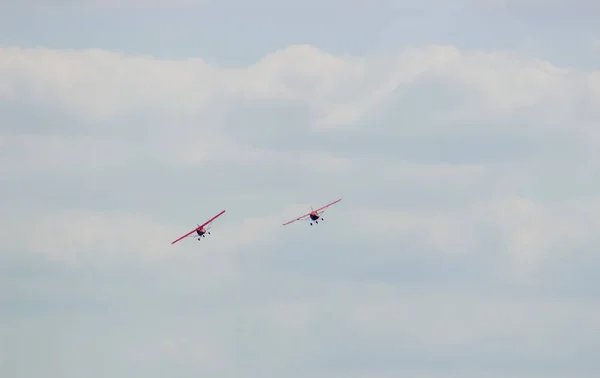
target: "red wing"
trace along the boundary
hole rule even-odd
[[[214,216],[214,217],[207,221],[203,224],[198,227],[201,228],[205,226],[214,221],[214,220],[220,216],[224,213],[225,213],[225,209],[218,214]]]
[[[287,222],[283,224],[284,226],[297,221],[307,217],[312,213],[308,213],[304,215]]]
[[[318,212],[327,208],[341,201],[343,199],[341,198],[338,199],[316,210]]]
[[[214,217],[207,221],[203,224],[195,228],[195,229],[180,237],[171,243],[172,244],[174,244],[179,241],[189,236],[198,230],[207,225],[213,221],[224,213],[225,213],[225,210],[223,210],[223,211],[216,215]]]
[[[284,226],[302,219],[305,218],[311,214],[313,212],[311,212],[304,215],[287,222],[283,224]],[[341,201],[341,198],[338,199],[314,211],[318,212],[327,208],[332,205],[337,203]]]
[[[180,237],[172,242],[171,244],[174,244],[179,241],[189,236],[198,230],[198,228],[195,228],[195,229]]]

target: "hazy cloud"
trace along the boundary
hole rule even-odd
[[[600,73],[580,71],[510,52],[463,50],[451,45],[430,45],[365,56],[335,55],[310,45],[295,45],[273,52],[248,67],[224,67],[197,58],[168,60],[96,49],[76,50],[13,47],[0,49],[0,142],[2,262],[0,372],[9,377],[105,375],[258,376],[275,373],[284,377],[436,377],[523,376],[590,377],[598,371],[598,330],[596,229],[600,221],[597,173]],[[324,223],[312,228],[304,223],[281,227],[281,223],[340,196],[344,200],[326,213]],[[224,208],[228,212],[214,223],[213,234],[200,242],[190,239],[173,246],[168,243]]]

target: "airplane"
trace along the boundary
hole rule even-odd
[[[310,218],[311,222],[310,224],[312,227],[313,223],[318,224],[319,220],[323,221],[324,220],[321,215],[324,213],[327,208],[341,201],[341,198],[338,199],[316,210],[313,210],[311,206],[311,212],[299,217],[292,220],[283,224],[283,226],[287,225],[300,220],[309,220]]]
[[[201,225],[198,225],[198,227],[177,239],[170,244],[174,244],[179,241],[185,238],[190,236],[194,236],[195,237],[194,233],[198,234],[198,241],[202,240],[200,239],[206,237],[205,234],[212,234],[208,231],[211,227],[208,225],[213,221],[224,213],[225,213],[225,209],[212,218]]]

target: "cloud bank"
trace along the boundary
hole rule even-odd
[[[385,54],[366,56],[334,55],[309,45],[295,45],[273,52],[248,67],[219,67],[198,58],[171,61],[95,49],[67,50],[8,48],[0,49],[0,136],[2,184],[2,336],[2,375],[28,377],[51,371],[50,377],[91,376],[176,375],[261,376],[274,372],[285,377],[377,377],[522,376],[590,377],[597,371],[598,329],[596,230],[600,222],[597,173],[600,71],[584,72],[504,51],[463,51],[451,45],[427,45]],[[324,224],[311,228],[304,224],[282,227],[281,223],[340,196],[345,199],[326,213]],[[228,212],[214,224],[212,235],[199,243],[191,239],[173,247],[168,243],[224,208]]]

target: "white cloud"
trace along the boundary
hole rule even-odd
[[[388,124],[389,135],[422,134],[450,129],[495,132],[519,135],[547,135],[575,131],[578,139],[592,132],[586,123],[576,124],[562,121],[576,118],[585,98],[592,109],[600,94],[597,73],[576,72],[554,66],[550,63],[500,52],[462,52],[451,46],[430,46],[408,49],[397,54],[367,57],[335,56],[307,45],[292,46],[269,55],[248,68],[223,68],[210,65],[200,59],[169,61],[98,50],[64,51],[45,49],[4,48],[0,53],[0,70],[4,98],[41,106],[54,106],[76,117],[82,123],[72,131],[86,136],[71,137],[69,127],[46,130],[51,136],[21,133],[18,128],[5,126],[3,140],[11,159],[2,163],[4,174],[50,170],[63,171],[69,166],[108,170],[148,160],[194,165],[227,161],[242,166],[286,167],[289,172],[322,170],[326,173],[351,175],[374,174],[370,185],[377,186],[401,180],[404,175],[420,185],[440,185],[451,181],[454,190],[464,190],[490,177],[491,167],[484,165],[422,165],[386,160],[356,160],[349,151],[344,158],[331,153],[312,151],[308,145],[296,151],[283,151],[277,147],[257,147],[237,136],[223,120],[225,115],[235,111],[240,104],[302,104],[309,113],[306,123],[299,126],[308,132],[315,127],[338,126],[337,135],[343,135],[345,127],[351,125],[369,134],[368,118],[382,111],[400,119],[406,107],[394,95],[405,90],[407,96],[422,83],[438,80],[440,85],[458,87],[463,95],[457,106],[431,117],[426,113],[439,113],[435,109],[414,117],[415,125]],[[523,211],[514,201],[498,210],[471,221],[468,214],[396,213],[389,217],[363,214],[358,219],[374,222],[371,231],[381,235],[397,227],[419,233],[444,250],[465,250],[474,246],[474,225],[488,217],[495,219],[512,219]],[[531,210],[524,224],[503,220],[497,225],[508,232],[509,248],[525,264],[552,244],[546,234],[559,232],[542,210]],[[254,124],[247,118],[248,123],[233,129],[243,131],[251,128],[258,140],[268,138],[267,129],[284,139],[289,126],[285,124]],[[520,118],[523,122],[467,126],[473,122],[498,117]],[[143,112],[145,123],[129,122]],[[433,126],[418,123],[419,116],[433,122]],[[397,115],[388,105],[400,105]],[[492,196],[514,194],[500,191]],[[528,123],[533,115],[537,122]]]
[[[131,144],[116,140],[103,140],[91,137],[41,135],[31,134],[22,134],[18,133],[3,135],[3,151],[7,159],[2,161],[0,166],[5,177],[17,175],[22,172],[33,173],[46,170],[61,171],[82,168],[91,170],[98,169],[117,168],[132,153],[139,154],[139,150]]]
[[[121,290],[119,304],[98,302],[104,306],[79,307],[77,315],[65,307],[65,294],[46,296],[47,304],[38,310],[35,318],[23,317],[9,320],[12,327],[5,333],[11,337],[19,335],[19,341],[7,352],[12,361],[30,344],[29,352],[39,364],[14,363],[22,373],[45,366],[55,372],[67,366],[71,377],[91,368],[108,373],[125,374],[131,369],[138,372],[148,369],[148,376],[161,376],[163,370],[174,366],[186,373],[227,372],[234,376],[243,371],[251,377],[279,368],[287,377],[302,377],[308,369],[317,376],[328,373],[335,377],[356,369],[376,374],[394,371],[401,376],[417,370],[441,378],[449,361],[467,376],[477,377],[486,372],[542,373],[540,361],[551,356],[553,372],[558,377],[585,377],[584,373],[593,371],[593,365],[584,366],[585,355],[594,351],[596,344],[592,330],[598,326],[597,305],[592,301],[540,298],[523,291],[492,295],[481,288],[471,288],[467,292],[437,288],[433,290],[380,283],[315,281],[293,276],[278,282],[258,276],[248,276],[229,292],[221,287],[231,285],[227,276],[207,292],[202,283],[204,270],[196,263],[191,269],[170,271],[158,266],[147,270],[148,282],[140,280],[140,272],[130,270],[127,279],[120,278],[115,287]],[[96,291],[111,282],[96,282],[96,287],[74,287],[68,298],[83,294],[91,304],[107,295]],[[100,357],[91,358],[88,352],[93,345]],[[111,275],[94,278],[107,280]],[[442,369],[431,369],[432,363]]]
[[[453,211],[447,210],[374,210],[367,207],[341,209],[334,222],[339,222],[344,225],[335,229],[342,235],[349,230],[354,234],[369,240],[375,249],[372,253],[410,253],[411,251],[399,252],[393,249],[377,249],[383,246],[389,246],[407,239],[416,240],[443,254],[491,254],[490,249],[504,253],[509,257],[511,270],[506,272],[505,267],[498,267],[498,271],[505,279],[525,283],[537,283],[538,269],[545,259],[568,258],[574,254],[584,253],[598,239],[595,230],[600,219],[600,212],[596,204],[597,200],[585,202],[585,205],[569,203],[550,206],[545,206],[530,199],[516,196],[510,197],[488,198],[481,202],[475,201],[468,207]]]
[[[125,316],[116,320],[117,329],[130,331],[131,341],[122,345],[123,335],[96,336],[102,345],[120,345],[105,355],[125,370],[140,372],[123,360],[160,368],[165,360],[201,373],[200,364],[216,372],[236,358],[253,358],[249,375],[262,373],[271,359],[281,362],[277,369],[315,366],[314,375],[340,376],[340,365],[363,354],[397,372],[392,353],[409,353],[416,361],[405,369],[438,377],[417,361],[424,354],[443,364],[449,360],[480,361],[472,369],[490,372],[493,360],[513,366],[552,355],[562,369],[585,358],[567,354],[569,348],[593,349],[591,337],[573,332],[577,322],[593,329],[595,305],[583,299],[542,299],[534,294],[571,280],[573,272],[549,270],[559,261],[569,264],[593,261],[600,213],[595,176],[600,96],[600,72],[581,72],[505,52],[465,52],[451,46],[428,46],[375,56],[336,56],[306,45],[283,48],[248,67],[224,68],[197,59],[169,61],[97,50],[70,51],[12,48],[0,49],[0,99],[4,101],[0,131],[3,212],[0,216],[1,258],[22,269],[30,259],[53,266],[68,266],[70,272],[48,268],[31,280],[2,276],[10,298],[27,293],[29,301],[56,295],[60,307],[69,299],[105,311],[124,311],[142,323],[132,329]],[[344,200],[326,213],[324,225],[310,229],[304,224],[282,227],[283,222],[340,196]],[[225,207],[227,213],[213,224],[213,234],[200,242],[190,239],[173,246],[168,243]],[[63,341],[49,363],[40,345],[34,354],[56,370],[68,351],[81,352],[77,345],[90,345],[73,331],[73,342]],[[22,318],[8,338],[34,340],[29,321]],[[82,329],[107,330],[99,319],[75,314]],[[387,284],[356,283],[359,276]],[[166,327],[155,331],[158,312]],[[16,302],[10,302],[17,314],[24,309]],[[58,329],[44,330],[49,341]],[[547,281],[554,274],[560,276],[560,283]],[[468,286],[470,294],[455,292]],[[33,123],[33,116],[48,122]]]
[[[34,218],[25,218],[14,221],[9,224],[7,219],[2,231],[4,238],[12,238],[17,241],[21,248],[42,253],[49,257],[71,261],[99,254],[104,258],[116,258],[122,255],[149,258],[163,257],[169,252],[168,245],[165,241],[173,234],[173,230],[132,214],[100,213],[93,213],[85,211],[67,211],[60,213],[39,214]]]
[[[86,120],[93,119],[104,120],[138,111],[168,114],[176,121],[184,116],[194,116],[196,130],[206,130],[216,127],[203,122],[218,119],[214,112],[226,112],[234,99],[294,101],[308,104],[312,110],[312,121],[322,125],[325,119],[336,120],[330,125],[355,124],[364,115],[374,111],[397,89],[430,78],[449,80],[468,94],[463,112],[470,111],[468,117],[490,117],[545,105],[552,116],[560,115],[566,105],[570,109],[597,80],[596,75],[576,72],[556,67],[547,62],[523,58],[507,53],[461,52],[451,46],[432,46],[410,49],[395,55],[379,57],[337,57],[312,47],[300,45],[287,48],[266,57],[251,67],[228,69],[211,66],[200,59],[176,61],[163,61],[141,56],[131,56],[99,50],[68,51],[10,48],[2,49],[0,71],[4,80],[5,93],[19,93],[21,97],[43,104],[54,104]],[[538,131],[535,124],[526,126]],[[170,128],[179,129],[173,123]]]
[[[159,262],[172,258],[173,254],[188,253],[202,250],[210,254],[221,254],[234,252],[241,247],[250,247],[274,240],[278,220],[275,216],[259,217],[246,217],[240,225],[225,218],[230,216],[226,213],[212,224],[211,235],[199,242],[191,237],[171,246],[170,242],[194,228],[194,223],[186,224],[181,221],[177,224],[172,224],[142,215],[112,212],[72,211],[35,214],[32,218],[23,218],[9,222],[6,217],[1,232],[4,240],[15,239],[15,244],[21,250],[35,251],[47,257],[70,263],[93,261],[97,259],[111,261],[134,261],[139,259]],[[196,220],[200,224],[212,214],[205,214],[204,218]]]

